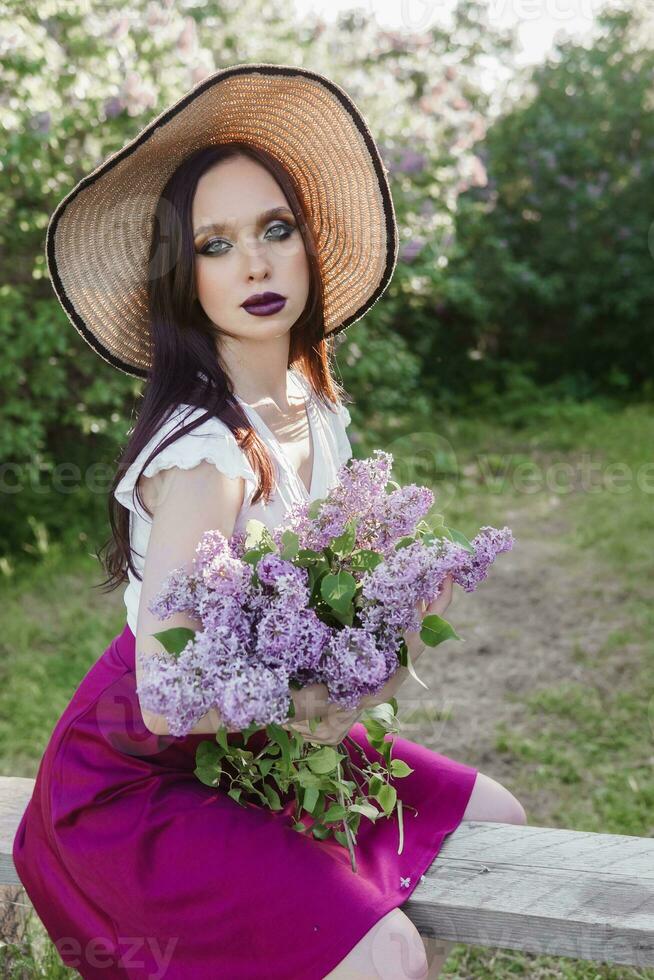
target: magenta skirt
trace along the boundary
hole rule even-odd
[[[384,915],[405,903],[440,850],[444,837],[458,827],[470,798],[478,770],[395,735],[393,757],[405,760],[415,772],[394,782],[402,801],[418,810],[404,809],[404,852],[398,856],[399,832],[397,818],[361,819],[356,849],[357,873],[353,872],[348,851],[333,839],[321,841],[292,829],[293,798],[280,812],[236,803],[223,789],[204,786],[194,774],[196,746],[211,735],[177,737],[152,735],[142,722],[135,687],[135,639],[127,624],[82,680],[51,735],[38,769],[34,792],[13,841],[13,859],[22,884],[65,965],[76,969],[85,980],[153,980],[322,980]],[[357,722],[349,733],[370,758],[381,758],[368,744],[364,726]]]

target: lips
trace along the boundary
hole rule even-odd
[[[282,296],[274,292],[266,292],[259,294],[254,294],[249,297],[243,302],[242,306],[247,307],[251,307],[263,305],[269,305],[276,302],[285,302],[285,297]]]
[[[259,316],[267,316],[281,311],[286,303],[286,298],[276,293],[268,292],[261,294],[256,294],[248,298],[242,305],[245,310],[252,315]]]

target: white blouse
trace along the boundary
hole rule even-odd
[[[262,499],[252,506],[251,501],[257,486],[256,476],[246,456],[228,426],[216,417],[207,420],[191,432],[185,434],[159,453],[143,471],[148,478],[161,470],[172,468],[191,469],[203,460],[211,462],[227,476],[244,478],[245,488],[243,503],[238,515],[234,531],[241,532],[249,519],[256,518],[271,529],[279,525],[293,502],[311,500],[325,496],[337,480],[338,469],[353,454],[346,430],[351,420],[347,406],[339,404],[334,413],[315,396],[307,379],[292,367],[288,373],[299,394],[304,395],[313,448],[313,468],[309,493],[281,445],[259,414],[239,398],[240,403],[258,434],[271,451],[276,473],[275,486],[269,504]],[[117,500],[130,511],[130,543],[133,562],[142,576],[152,521],[140,506],[134,492],[143,463],[154,449],[176,428],[180,417],[192,407],[182,404],[166,419],[123,476],[114,493]],[[141,583],[128,568],[128,582],[124,594],[128,625],[135,636],[136,630]],[[196,408],[182,419],[184,424],[204,414],[204,409]]]

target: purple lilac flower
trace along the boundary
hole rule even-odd
[[[256,571],[258,578],[265,584],[272,587],[278,595],[286,596],[288,601],[305,606],[308,602],[309,596],[308,582],[309,578],[307,569],[296,566],[272,552],[263,556],[257,564]]]
[[[356,521],[355,547],[375,550],[386,556],[400,537],[414,533],[417,522],[427,513],[434,503],[434,494],[430,489],[412,484],[387,494],[386,487],[389,482],[392,463],[392,455],[376,448],[372,457],[362,460],[351,460],[339,469],[339,483],[330,491],[315,520],[310,519],[308,513],[310,502],[304,501],[295,505],[289,513],[284,527],[273,533],[274,542],[279,546],[283,530],[289,528],[299,535],[300,547],[320,551],[345,531],[348,523],[353,517]]]
[[[167,619],[175,613],[189,611],[196,614],[198,608],[197,585],[195,578],[182,568],[176,568],[168,574],[158,592],[149,602],[148,609],[151,613],[161,619]]]
[[[474,591],[479,583],[487,577],[489,568],[499,554],[511,550],[515,542],[512,532],[507,526],[499,530],[489,526],[483,526],[470,543],[475,547],[474,555],[465,550],[457,567],[452,570],[453,580],[468,592]]]
[[[261,726],[273,723],[281,724],[288,718],[292,699],[288,683],[288,677],[284,671],[276,671],[260,665],[248,664],[229,678],[221,687],[218,694],[217,705],[226,726],[235,729],[243,729],[252,723]]]
[[[164,714],[168,718],[170,734],[177,736],[187,734],[201,717],[215,704],[215,689],[212,679],[213,662],[212,649],[206,634],[197,634],[195,639],[189,642],[176,660],[168,654],[154,654],[144,658],[138,690],[139,702],[143,708],[157,714]]]
[[[348,709],[355,708],[364,695],[376,693],[382,688],[387,679],[387,667],[384,652],[378,649],[373,636],[364,629],[346,626],[333,635],[323,658],[324,662],[322,679],[328,688],[330,700]]]
[[[388,624],[400,630],[419,630],[421,619],[416,612],[415,605],[420,600],[430,601],[440,593],[442,582],[450,568],[449,556],[441,554],[439,544],[424,546],[420,540],[394,551],[387,559],[365,574],[362,580],[362,595],[364,602],[361,615],[362,622],[369,629],[377,629],[384,618]]]
[[[255,654],[256,660],[267,665],[285,669],[289,675],[316,670],[323,649],[331,637],[331,629],[319,619],[312,607],[299,608],[278,601],[270,604],[259,620],[256,631]]]
[[[212,705],[220,710],[224,724],[233,729],[286,721],[291,702],[290,681],[326,683],[330,699],[350,709],[367,693],[377,693],[398,668],[398,654],[405,631],[419,631],[422,618],[415,609],[419,600],[431,602],[440,592],[447,573],[469,593],[484,579],[498,554],[514,546],[510,528],[483,527],[472,541],[474,553],[444,536],[426,544],[419,538],[397,549],[399,539],[415,536],[417,525],[431,507],[435,496],[428,488],[411,485],[388,492],[392,455],[377,449],[368,460],[351,460],[339,470],[340,480],[322,503],[315,518],[309,518],[309,501],[298,505],[289,513],[286,524],[270,532],[278,548],[285,529],[297,532],[300,546],[319,553],[354,522],[356,548],[370,548],[384,559],[368,572],[356,571],[345,556],[338,564],[360,583],[353,626],[335,627],[324,622],[310,605],[309,570],[270,552],[261,557],[255,569],[242,559],[247,535],[238,534],[227,540],[220,531],[207,531],[199,543],[191,572],[175,569],[148,608],[162,619],[183,610],[197,617],[204,626],[176,659],[156,655],[147,659],[138,693],[144,708],[168,717],[171,734],[185,735]]]
[[[204,534],[196,550],[195,567],[205,589],[209,589],[220,595],[241,595],[248,587],[252,574],[251,566],[232,555],[226,538],[219,531],[209,531]]]

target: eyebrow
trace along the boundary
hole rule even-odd
[[[261,213],[256,220],[256,228],[260,228],[273,218],[290,214],[290,209],[285,206],[279,206],[267,210]],[[216,233],[223,233],[229,231],[233,225],[229,222],[212,222],[212,223],[201,226],[194,232],[195,239],[205,232],[212,231]]]

